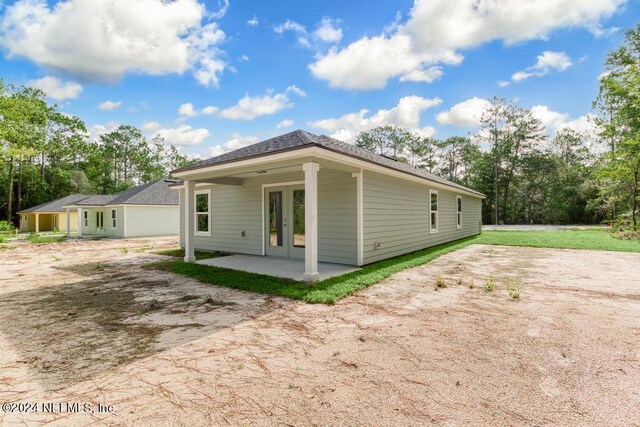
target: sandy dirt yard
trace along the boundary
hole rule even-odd
[[[474,245],[417,268],[407,270],[332,306],[316,305],[210,286],[166,272],[143,270],[142,264],[166,258],[149,252],[178,244],[170,238],[71,242],[41,245],[25,243],[0,252],[0,403],[79,403],[80,413],[72,406],[53,407],[54,413],[0,413],[1,425],[181,425],[188,426],[211,425],[411,425],[640,426],[640,254]],[[449,285],[445,288],[433,289],[438,275]],[[496,284],[492,293],[484,290],[487,281]],[[110,406],[109,412],[98,413],[98,404]]]

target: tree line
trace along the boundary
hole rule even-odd
[[[16,211],[75,193],[86,194],[112,194],[155,179],[166,177],[171,170],[190,163],[173,145],[166,146],[161,137],[157,136],[151,140],[146,139],[140,130],[132,126],[123,125],[94,139],[89,138],[85,123],[78,116],[71,116],[60,111],[58,105],[49,105],[45,93],[40,90],[23,86],[17,87],[0,80],[0,157],[2,164],[0,171],[0,218],[16,223]]]
[[[483,205],[483,223],[494,224],[536,223],[541,224],[591,224],[614,220],[623,228],[637,232],[640,183],[640,25],[635,29],[628,31],[623,45],[608,54],[597,98],[593,103],[596,134],[586,134],[567,128],[558,129],[552,137],[530,109],[520,107],[513,101],[498,97],[491,98],[482,115],[478,131],[472,135],[454,136],[444,139],[422,138],[407,130],[392,126],[382,126],[359,134],[356,140],[358,146],[418,167],[484,193],[487,197]]]

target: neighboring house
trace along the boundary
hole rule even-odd
[[[77,210],[76,225],[79,236],[95,236],[128,237],[164,235],[177,235],[179,231],[179,198],[177,192],[168,186],[180,181],[165,179],[161,179],[112,195],[92,195],[64,206],[71,211]]]
[[[75,194],[51,201],[40,205],[18,211],[19,219],[20,231],[25,232],[33,232],[37,233],[45,231],[77,232],[77,213],[76,209],[69,210],[70,224],[69,222],[70,229],[67,231],[67,211],[64,207],[86,198],[90,196],[87,195]]]
[[[175,170],[171,174],[185,181],[175,186],[180,189],[180,224],[181,244],[186,250],[185,261],[194,262],[194,249],[215,250],[237,253],[305,259],[305,280],[318,280],[317,261],[359,266],[480,233],[482,194],[396,160],[381,156],[326,136],[319,136],[300,130],[280,136]]]

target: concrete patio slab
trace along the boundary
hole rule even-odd
[[[299,260],[272,258],[260,256],[244,255],[237,254],[223,257],[207,259],[196,261],[197,264],[212,266],[279,277],[292,279],[298,281],[303,281],[304,271],[304,260]],[[357,267],[335,264],[325,263],[318,263],[319,279],[321,281],[333,277],[359,270]]]

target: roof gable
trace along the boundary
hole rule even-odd
[[[17,213],[25,213],[48,212],[65,212],[65,206],[74,205],[83,200],[94,196],[89,195],[77,194],[73,194],[42,204],[18,211]]]

